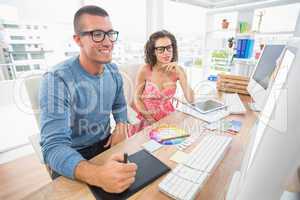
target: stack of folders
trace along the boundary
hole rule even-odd
[[[236,93],[249,95],[247,88],[249,82],[249,78],[244,76],[237,75],[219,74],[218,77],[217,85],[217,89],[220,91],[227,92],[232,92]]]
[[[251,58],[253,51],[254,44],[254,40],[252,39],[238,39],[237,41],[236,52],[236,56],[234,57],[239,58],[245,58],[243,59]]]

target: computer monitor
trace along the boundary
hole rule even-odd
[[[228,191],[226,200],[250,200],[281,199],[283,193],[285,189],[287,177],[300,166],[300,127],[299,123],[300,109],[299,103],[300,101],[299,89],[300,59],[300,38],[293,38],[285,48],[275,72],[271,78],[274,82],[270,87],[270,92],[265,105],[261,113],[263,117],[259,117],[256,123],[249,134],[251,135],[250,142],[245,153],[242,165],[241,170],[235,174]]]
[[[286,45],[265,45],[261,55],[257,64],[250,79],[247,89],[247,90],[251,96],[254,101],[254,104],[252,105],[254,110],[258,110],[260,111],[263,107],[267,98],[269,93],[268,89],[271,83],[270,82],[270,78],[273,73],[276,66],[277,59],[279,58],[285,46]]]

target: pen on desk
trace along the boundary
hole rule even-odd
[[[161,139],[160,142],[163,142],[175,139],[188,137],[191,135],[187,134],[186,135],[182,135],[171,137],[165,139]]]
[[[124,153],[124,158],[123,162],[126,163],[128,163],[128,154],[126,153]]]

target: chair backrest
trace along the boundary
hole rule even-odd
[[[40,127],[40,118],[39,99],[39,89],[42,75],[38,75],[33,77],[25,79],[24,84],[25,82],[25,87],[30,101],[31,107],[34,113],[35,118],[37,123],[37,126]],[[31,144],[41,163],[45,164],[44,163],[43,157],[40,145],[40,135],[39,133],[29,137],[29,140]]]
[[[32,110],[33,108],[35,118],[39,128],[40,117],[39,104],[39,89],[42,76],[41,75],[37,75],[37,76],[29,78],[25,80],[25,86],[30,102]]]
[[[133,64],[126,64],[118,66],[120,72],[122,76],[123,80],[124,95],[127,103],[128,119],[130,124],[135,124],[139,122],[141,120],[137,119],[137,115],[130,105],[132,104],[134,99],[135,83],[138,70],[141,65],[136,63],[131,63]]]
[[[126,64],[118,66],[120,72],[122,76],[124,84],[124,95],[128,104],[130,105],[132,103],[134,95],[135,84],[135,80],[137,75],[137,73],[141,64],[133,63],[131,64]]]

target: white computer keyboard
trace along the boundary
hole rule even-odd
[[[246,109],[238,94],[234,93],[224,93],[223,96],[223,100],[224,102],[227,106],[227,110],[232,114],[244,114],[246,113]]]
[[[211,134],[205,136],[197,146],[189,155],[186,161],[179,165],[169,173],[159,185],[159,189],[166,194],[171,197],[178,200],[190,200],[194,199],[197,193],[202,187],[214,169],[224,157],[225,153],[229,146],[231,142],[232,138],[227,136],[223,136]]]
[[[194,199],[196,195],[199,190],[203,185],[208,176],[208,174],[207,173],[195,170],[188,167],[180,164],[167,175],[164,179],[159,185],[159,189],[166,194],[174,199],[181,200],[190,200]]]

